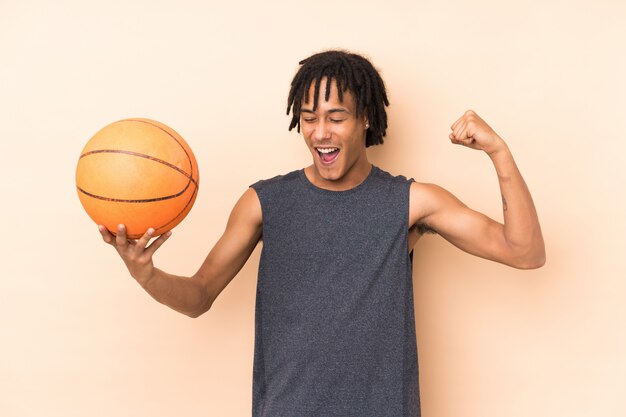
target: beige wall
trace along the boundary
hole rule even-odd
[[[541,270],[521,272],[465,255],[436,236],[419,242],[415,270],[416,306],[424,417],[626,416],[625,256],[624,137],[626,53],[626,3],[619,1],[444,1],[274,2],[140,1],[0,1],[0,69],[2,268],[0,299],[0,416],[246,416],[250,411],[254,295],[259,249],[207,315],[193,321],[154,302],[130,277],[81,208],[73,184],[78,154],[89,137],[107,122],[137,115],[163,121],[178,130],[193,147],[201,168],[201,189],[194,209],[157,256],[157,265],[176,274],[192,274],[219,236],[233,203],[251,182],[305,166],[309,159],[297,133],[287,131],[286,93],[299,59],[327,47],[342,47],[368,54],[385,77],[392,103],[387,144],[370,152],[371,160],[392,172],[443,185],[471,206],[500,219],[500,199],[493,170],[486,156],[448,144],[448,126],[468,108],[474,108],[509,142],[535,198],[547,242],[548,262]]]

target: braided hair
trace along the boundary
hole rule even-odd
[[[314,83],[313,112],[317,108],[320,89],[322,79],[326,78],[325,101],[329,100],[332,80],[336,82],[339,100],[343,102],[343,95],[345,91],[350,91],[356,102],[356,118],[365,113],[370,126],[366,134],[366,147],[382,144],[387,128],[387,116],[385,108],[389,103],[383,81],[378,72],[366,58],[356,54],[338,50],[331,50],[315,54],[299,62],[300,67],[292,81],[288,99],[287,114],[292,110],[292,119],[288,130],[292,130],[295,126],[300,133],[300,119],[302,103],[308,103],[310,86]]]

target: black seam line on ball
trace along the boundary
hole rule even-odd
[[[178,193],[172,195],[160,197],[151,198],[147,199],[121,199],[102,196],[91,193],[77,186],[77,190],[82,193],[90,197],[105,201],[113,202],[132,203],[146,203],[166,200],[178,197],[186,192],[189,187],[189,182],[184,189]]]
[[[156,162],[160,163],[173,169],[182,174],[195,184],[197,186],[196,180],[189,174],[180,168],[168,162],[158,158],[148,155],[131,151],[122,150],[106,149],[100,149],[87,152],[81,155],[79,159],[90,155],[104,153],[111,153],[124,154],[144,158]]]

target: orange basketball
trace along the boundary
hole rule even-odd
[[[136,118],[117,121],[98,131],[85,146],[79,158],[76,174],[76,185],[79,198],[88,215],[98,224],[102,224],[114,234],[118,224],[126,224],[128,238],[138,239],[151,227],[155,229],[155,236],[166,232],[180,223],[192,208],[198,192],[199,174],[196,160],[189,146],[179,134],[169,127],[159,122],[147,119]]]

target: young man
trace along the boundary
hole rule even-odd
[[[217,296],[240,270],[262,237],[263,244],[257,292],[255,350],[253,384],[253,417],[264,416],[412,416],[420,416],[419,380],[413,304],[410,252],[421,231],[434,231],[466,252],[518,268],[540,268],[545,258],[543,239],[533,201],[505,142],[475,113],[469,110],[451,126],[450,141],[487,153],[495,165],[503,201],[504,225],[472,210],[442,188],[391,175],[369,163],[365,147],[382,143],[388,126],[385,108],[388,104],[383,81],[369,61],[358,55],[332,50],[306,58],[294,78],[288,100],[288,112],[294,112],[290,128],[299,128],[314,162],[306,168],[254,184],[241,197],[233,209],[224,232],[196,274],[190,278],[171,275],[153,267],[152,256],[171,234],[162,235],[149,245],[153,229],[136,241],[129,241],[121,224],[115,237],[100,225],[103,240],[115,247],[134,278],[156,300],[194,318],[208,311]]]

